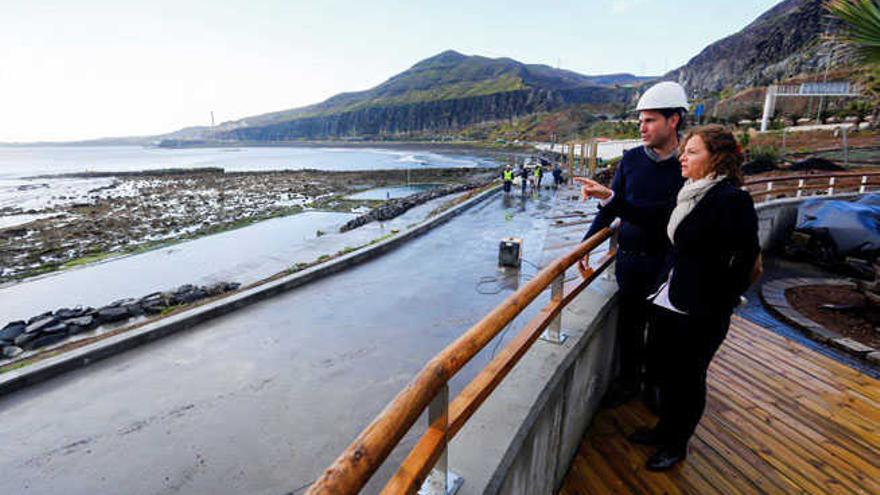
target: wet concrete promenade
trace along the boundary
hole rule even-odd
[[[30,494],[69,493],[238,493],[261,494],[300,493],[386,404],[425,362],[509,294],[519,277],[505,277],[496,269],[498,240],[513,235],[523,238],[525,259],[538,263],[555,198],[550,190],[540,198],[492,197],[448,223],[375,260],[195,328],[0,399],[0,492]],[[453,382],[453,392],[491,356],[492,345]],[[523,278],[537,270],[525,264]],[[527,313],[514,323],[514,327],[527,321]]]

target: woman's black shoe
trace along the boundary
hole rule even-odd
[[[656,428],[651,429],[646,429],[638,430],[627,437],[628,441],[636,444],[654,446],[662,445],[665,443],[665,439]]]
[[[682,461],[686,458],[687,452],[686,446],[669,446],[668,445],[659,448],[646,462],[646,468],[651,471],[663,471],[668,470],[678,463]]]

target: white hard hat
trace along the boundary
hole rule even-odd
[[[678,83],[669,81],[665,81],[656,84],[650,88],[642,95],[637,104],[636,111],[666,109],[682,109],[686,111],[689,107],[684,88]]]

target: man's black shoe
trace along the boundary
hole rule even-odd
[[[638,386],[626,384],[619,384],[617,385],[613,385],[603,399],[603,404],[608,407],[616,407],[626,403],[636,398],[639,392]]]
[[[659,448],[646,462],[646,468],[651,471],[665,471],[670,469],[678,463],[682,461],[686,458],[687,452],[687,447],[678,445],[672,446],[667,445]]]
[[[660,432],[655,428],[651,429],[644,429],[638,430],[627,437],[629,442],[642,445],[657,446],[664,444],[666,440]]]

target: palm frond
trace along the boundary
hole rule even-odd
[[[841,20],[845,24],[842,39],[854,47],[858,55],[867,63],[880,63],[880,5],[877,0],[828,0],[824,5],[831,15]]]

